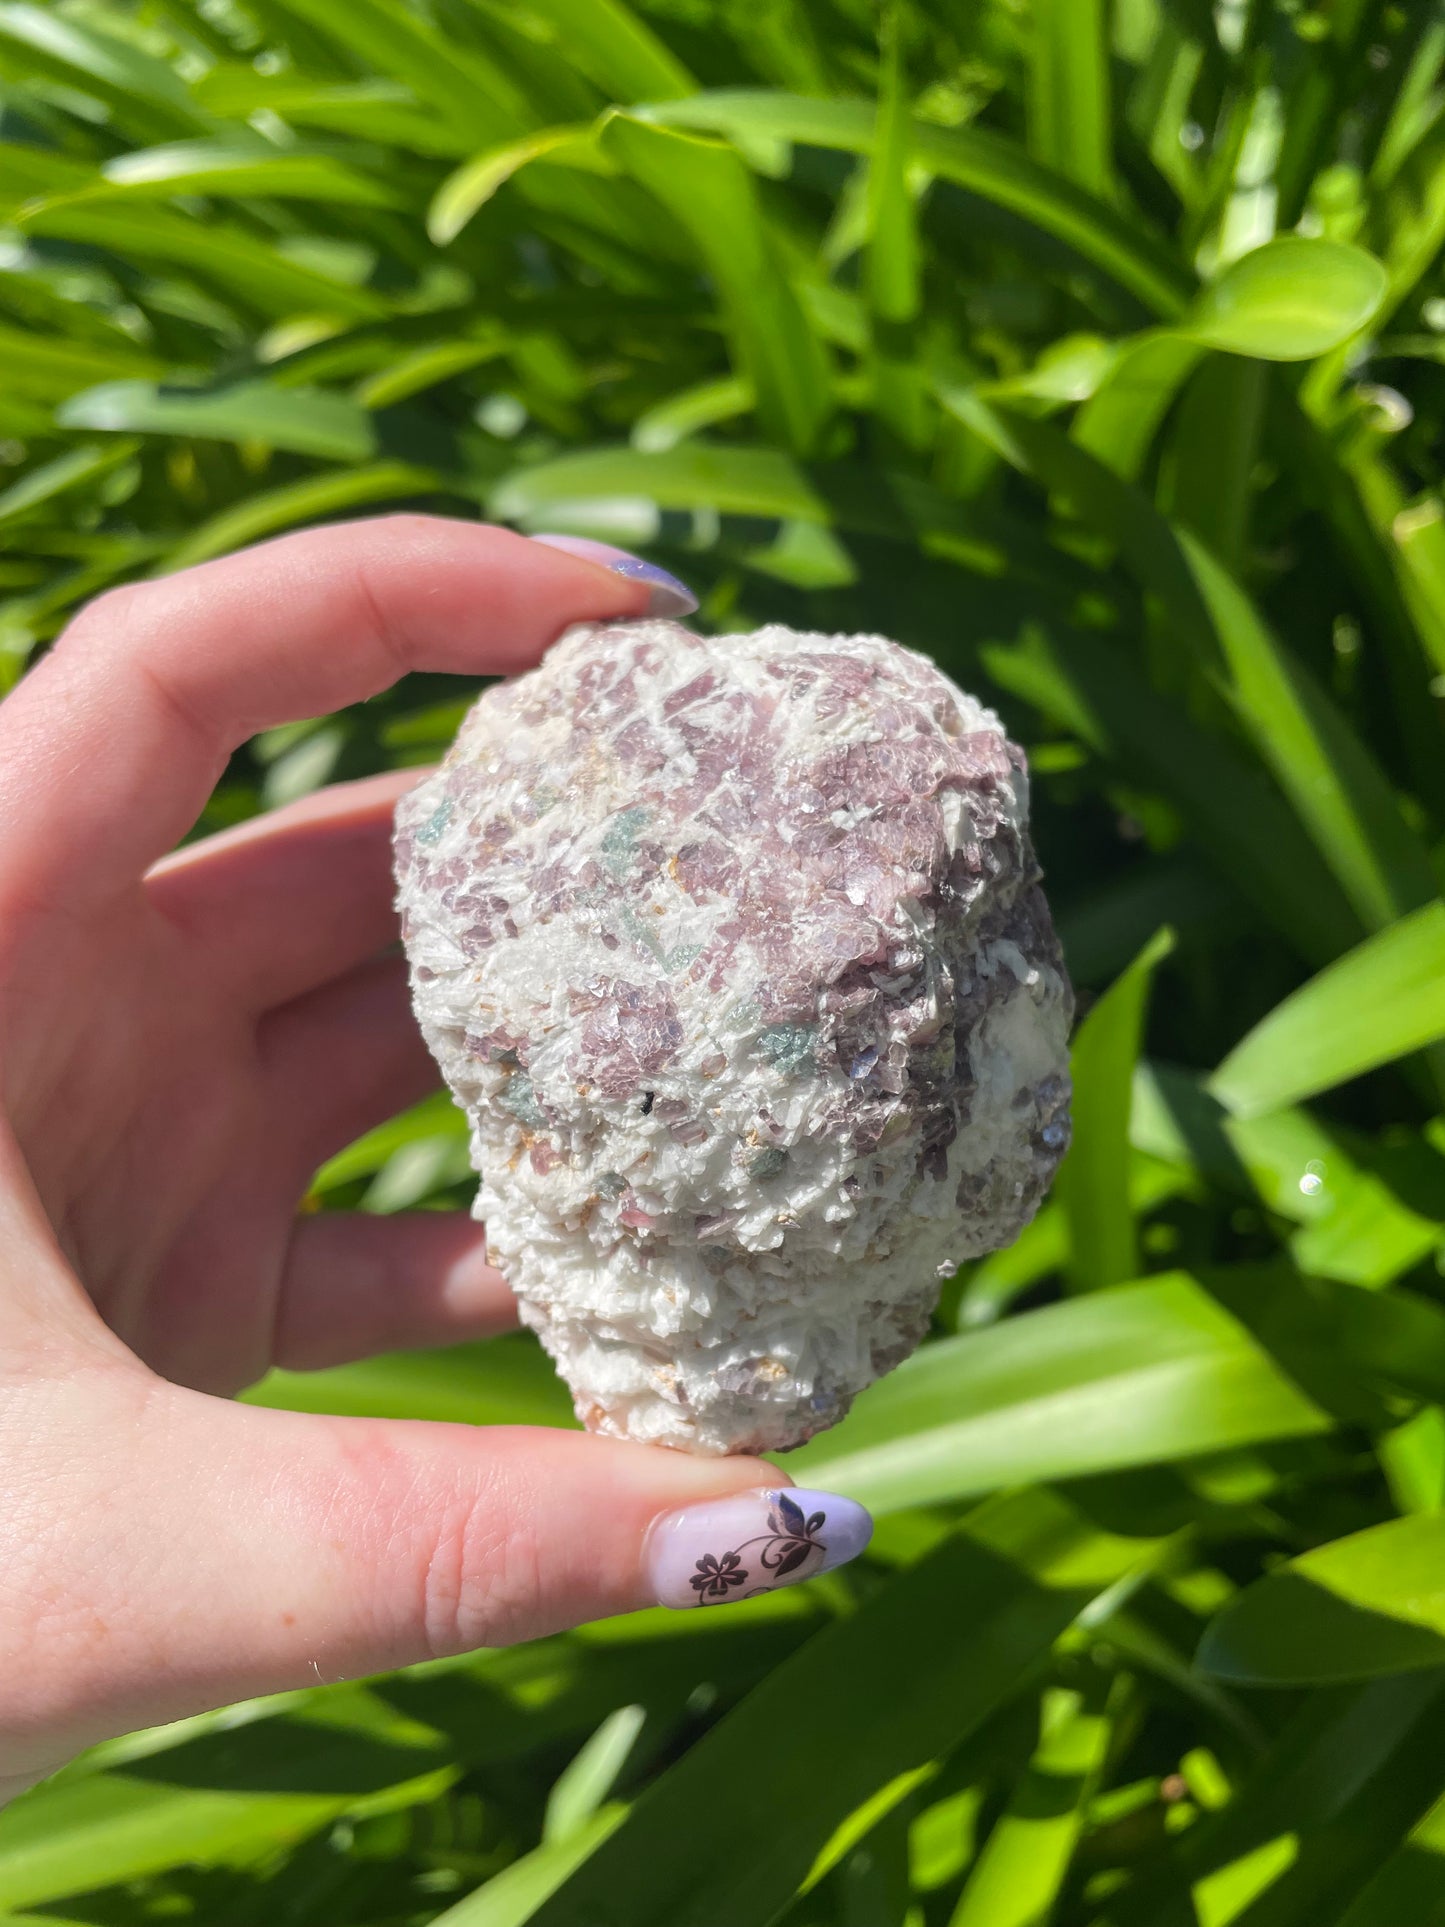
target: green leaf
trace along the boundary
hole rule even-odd
[[[873,409],[907,447],[925,446],[930,428],[927,382],[917,355],[913,329],[921,302],[921,267],[917,215],[909,179],[912,125],[906,93],[898,10],[885,15],[885,49],[876,137],[867,173],[867,241],[865,277],[871,319]]]
[[[609,172],[590,129],[582,126],[562,126],[542,129],[482,151],[449,175],[437,190],[427,212],[427,234],[439,246],[449,245],[511,176],[534,161],[544,158],[598,172]]]
[[[183,83],[166,63],[141,51],[128,37],[108,33],[80,18],[20,0],[7,0],[0,8],[0,43],[20,53],[40,74],[60,80],[111,105],[122,123],[139,128],[178,129],[205,125],[205,118],[192,105]]]
[[[622,103],[664,99],[696,92],[697,82],[664,38],[621,0],[532,0],[533,11],[551,24],[567,57],[592,78],[612,102]]]
[[[473,146],[523,133],[532,115],[526,95],[515,79],[471,44],[462,43],[398,0],[275,0],[271,1],[280,11],[307,23],[334,43],[347,57],[348,65],[359,59],[379,74],[403,82]]]
[[[515,1861],[477,1891],[433,1919],[433,1927],[520,1927],[538,1917],[538,1910],[579,1867],[583,1866],[617,1829],[628,1811],[619,1803],[601,1807],[582,1827],[560,1839],[547,1840]]]
[[[1148,312],[1169,320],[1181,313],[1192,286],[1192,275],[1136,220],[1131,221],[1026,155],[1011,141],[977,128],[949,128],[918,120],[913,129],[913,154],[918,166],[1019,217],[1028,226],[1069,247],[1135,297]],[[874,133],[874,115],[867,103],[738,90],[700,94],[689,100],[650,109],[650,118],[672,125],[703,128],[737,137],[757,135],[856,153],[870,152]]]
[[[1435,496],[1401,506],[1389,521],[1392,547],[1399,560],[1400,585],[1413,614],[1419,638],[1437,671],[1445,674],[1445,509]]]
[[[290,124],[351,136],[368,143],[384,142],[407,153],[453,159],[469,151],[476,142],[476,127],[460,128],[419,105],[408,87],[395,80],[382,78],[354,81],[326,81],[294,70],[259,74],[253,66],[218,62],[192,84],[192,95],[198,105],[213,113],[246,122],[258,110],[277,115]]]
[[[1035,631],[1020,649],[985,648],[984,661],[996,682],[1029,701],[1168,798],[1180,810],[1202,855],[1249,898],[1259,916],[1312,962],[1322,962],[1357,940],[1362,926],[1299,822],[1255,765],[1228,742],[1203,730],[1181,706],[1155,695],[1128,653],[1101,637],[1075,634],[1063,640]]]
[[[565,1840],[591,1825],[598,1811],[610,1797],[632,1753],[646,1720],[646,1708],[639,1704],[620,1707],[603,1722],[556,1779],[549,1794],[544,1819],[543,1838],[550,1843]]]
[[[178,569],[240,547],[281,530],[384,501],[395,501],[431,495],[439,486],[437,477],[430,471],[398,462],[381,462],[358,468],[314,475],[246,498],[198,526],[165,556],[165,570]]]
[[[1028,119],[1029,147],[1035,158],[1106,201],[1114,194],[1111,149],[1108,18],[1101,0],[1034,0]]]
[[[380,1796],[408,1805],[431,1795],[455,1776],[456,1767],[434,1736],[411,1735],[401,1742],[344,1726],[313,1725],[303,1717],[289,1721],[285,1739],[272,1722],[240,1726],[191,1743],[189,1749],[132,1762],[124,1768],[45,1786],[0,1813],[0,1908],[25,1906],[127,1881],[178,1864],[259,1861]]]
[[[730,147],[618,114],[608,120],[602,134],[603,147],[662,203],[689,235],[706,264],[724,306],[739,373],[750,379],[762,420],[785,446],[805,455],[815,448],[832,411],[830,372],[824,349],[788,280],[781,253],[772,239],[750,172]]]
[[[1236,1920],[1246,1927],[1336,1927],[1355,1895],[1364,1890],[1432,1804],[1445,1769],[1440,1679],[1416,1675],[1354,1687],[1328,1688],[1305,1695],[1228,1804],[1182,1832],[1167,1860],[1114,1897],[1104,1913],[1110,1927],[1217,1927]]]
[[[499,333],[489,338],[438,342],[389,361],[363,379],[354,390],[354,399],[361,407],[373,410],[386,408],[447,381],[506,352],[507,338]]]
[[[1388,780],[1339,711],[1266,624],[1236,581],[1192,536],[1181,531],[1185,553],[1231,672],[1233,700],[1251,737],[1366,925],[1377,928],[1428,900],[1438,888],[1429,856],[1405,821]]]
[[[98,248],[126,263],[136,260],[165,264],[196,276],[251,311],[277,318],[302,310],[371,320],[386,312],[387,304],[372,292],[337,280],[299,263],[233,224],[198,219],[158,206],[124,204],[101,207],[73,201],[44,203],[23,213],[20,224],[30,233]]]
[[[1179,531],[1160,515],[1148,498],[1051,423],[992,407],[975,391],[944,387],[939,394],[946,408],[975,429],[1009,464],[1056,492],[1072,510],[1115,544],[1142,587],[1160,597],[1180,644],[1208,660],[1220,652],[1207,607],[1195,582]]]
[[[1071,1280],[1076,1289],[1094,1290],[1138,1276],[1139,1263],[1130,1193],[1129,1129],[1134,1076],[1142,1042],[1147,1006],[1155,968],[1174,949],[1174,934],[1167,927],[1160,930],[1094,1006],[1078,1030],[1071,1051],[1073,1140],[1059,1174],[1058,1191],[1068,1225]]]
[[[55,402],[91,385],[116,378],[161,375],[165,363],[131,345],[38,337],[21,329],[0,325],[0,358],[5,366],[7,388],[37,401]]]
[[[110,200],[160,198],[197,193],[220,197],[259,195],[378,207],[407,205],[401,194],[331,156],[293,148],[279,153],[260,142],[236,147],[220,140],[173,143],[124,153],[102,164],[101,181],[82,193],[83,198]]]
[[[1132,481],[1139,476],[1164,417],[1203,352],[1200,345],[1174,329],[1155,329],[1139,334],[1119,350],[1099,386],[1078,412],[1071,433],[1078,444],[1123,478]]]
[[[687,388],[654,405],[636,419],[632,432],[633,447],[648,453],[664,452],[698,432],[751,411],[756,400],[750,383],[733,375]]]
[[[1339,1084],[1445,1036],[1445,903],[1436,901],[1370,938],[1316,976],[1265,1017],[1232,1051],[1209,1082],[1211,1091],[1225,1107],[1243,1118],[1258,1115]]]
[[[798,1478],[847,1493],[880,1512],[960,1498],[1030,1481],[1175,1460],[1269,1439],[1301,1437],[1329,1428],[1330,1420],[1198,1281],[1177,1273],[1029,1312],[975,1332],[933,1342],[861,1396],[846,1421],[789,1456],[788,1470]]]
[[[399,1149],[418,1141],[446,1135],[464,1146],[468,1135],[465,1115],[454,1103],[447,1092],[439,1091],[363,1135],[323,1165],[312,1182],[311,1196],[317,1199],[360,1178],[373,1178]],[[453,735],[462,717],[458,713],[447,735]]]
[[[82,444],[28,471],[0,494],[0,523],[16,520],[109,473],[132,457],[139,445],[136,441],[116,444]]]
[[[615,1832],[530,1919],[538,1927],[569,1927],[577,1921],[626,1921],[629,1927],[712,1927],[717,1921],[767,1921],[790,1898],[840,1821],[883,1786],[959,1742],[1017,1686],[1086,1603],[1148,1553],[1148,1546],[1099,1535],[1059,1501],[1038,1492],[1011,1497],[983,1508],[920,1565],[892,1580],[854,1614],[809,1643],[644,1793]],[[959,1602],[966,1601],[972,1637],[958,1638]]]
[[[1445,1927],[1445,1795],[1440,1796],[1339,1917],[1339,1927],[1389,1927],[1396,1921],[1410,1921],[1413,1927]]]
[[[1203,346],[1278,361],[1309,360],[1335,349],[1361,331],[1380,309],[1388,286],[1385,268],[1360,248],[1340,242],[1286,235],[1275,239],[1232,261],[1199,295],[1180,329]]]
[[[947,1927],[1035,1927],[1047,1918],[1057,1900],[1085,1819],[1084,1809],[1101,1772],[1115,1725],[1098,1703],[1091,1704],[1077,1691],[1053,1688],[1043,1694],[1039,1744],[1008,1805],[995,1824],[964,1885]]]
[[[1445,1667],[1445,1514],[1434,1512],[1391,1521],[1308,1551],[1247,1589],[1212,1621],[1199,1655],[1200,1664],[1221,1677],[1249,1684],[1294,1685],[1358,1680],[1396,1672]]]
[[[1440,1244],[1445,1227],[1445,1167],[1418,1141],[1385,1148],[1359,1145],[1302,1109],[1287,1108],[1248,1118],[1228,1113],[1193,1074],[1156,1063],[1140,1066],[1135,1082],[1130,1137],[1137,1150],[1186,1168],[1218,1190],[1256,1196],[1270,1212],[1299,1226],[1288,1245],[1296,1266],[1313,1275],[1376,1288],[1403,1274]]]
[[[323,390],[281,386],[257,379],[210,392],[163,389],[144,381],[110,382],[72,397],[57,410],[57,419],[67,426],[263,444],[334,461],[364,461],[375,451],[374,429],[364,410],[346,398]]]
[[[1011,563],[1036,575],[1048,563],[1025,537],[1016,556],[1009,547],[1022,533],[1016,521],[958,501],[907,474],[850,461],[800,465],[775,448],[691,441],[658,453],[626,448],[590,450],[522,466],[504,476],[489,493],[488,508],[493,517],[552,527],[558,511],[575,514],[591,508],[606,523],[638,503],[815,524],[871,534],[963,560],[997,575]]]
[[[1268,370],[1264,361],[1234,356],[1208,355],[1186,383],[1168,435],[1161,466],[1161,492],[1174,523],[1191,532],[1238,581],[1243,579],[1251,556],[1250,525],[1254,479],[1258,464]]]
[[[569,1428],[576,1424],[568,1394],[545,1353],[530,1335],[510,1334],[494,1339],[435,1351],[386,1355],[323,1371],[296,1373],[274,1370],[243,1395],[246,1402],[292,1410],[390,1418],[422,1418],[447,1423],[540,1425]]]

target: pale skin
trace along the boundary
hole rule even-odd
[[[304,1369],[497,1331],[515,1316],[505,1282],[486,1264],[483,1230],[463,1216],[296,1216],[311,1173],[333,1151],[437,1086],[409,1008],[388,878],[390,810],[408,775],[347,784],[177,852],[233,750],[258,730],[365,699],[413,668],[473,675],[523,670],[569,622],[642,614],[647,586],[500,529],[400,515],[304,533],[96,600],[0,707],[0,1697],[0,1803],[100,1738],[253,1696],[530,1637],[650,1603],[641,1554],[649,1524],[674,1508],[785,1480],[755,1459],[712,1461],[567,1432],[309,1416],[229,1402],[272,1364]]]

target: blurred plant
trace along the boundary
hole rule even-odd
[[[1077,1038],[1078,1140],[1057,1195],[1021,1240],[948,1286],[931,1343],[789,1466],[873,1504],[882,1523],[865,1569],[719,1615],[644,1615],[510,1652],[258,1704],[102,1748],[0,1816],[0,1906],[52,1920],[680,1927],[1224,1927],[1423,1927],[1445,1921],[1445,908],[1445,530],[1440,493],[1445,384],[1445,13],[1435,0],[908,0],[479,0],[0,0],[2,660],[11,680],[85,596],[309,521],[405,504],[641,543],[699,586],[705,623],[877,629],[923,649],[1001,706],[1032,754],[1039,841],[1086,1014]],[[269,733],[235,758],[203,830],[348,775],[435,756],[466,702],[454,683],[420,678],[359,710]],[[571,1422],[543,1357],[520,1338],[266,1383],[252,1396],[301,1406],[481,1420]],[[456,1116],[437,1099],[341,1154],[315,1181],[316,1206],[458,1205],[469,1189]]]

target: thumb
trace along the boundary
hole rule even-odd
[[[656,1603],[688,1608],[724,1603],[815,1576],[862,1551],[872,1526],[861,1506],[835,1495],[795,1492],[774,1468],[756,1459],[698,1459],[661,1448],[542,1429],[327,1417],[235,1405],[146,1377],[144,1397],[128,1397],[98,1436],[95,1388],[86,1388],[84,1431],[105,1483],[88,1506],[78,1490],[67,1509],[86,1548],[78,1569],[67,1559],[65,1608],[51,1631],[68,1649],[41,1660],[62,1684],[49,1720],[33,1711],[33,1724],[59,1738],[50,1765],[96,1738],[261,1694],[382,1671],[479,1646],[505,1644]],[[45,1590],[58,1597],[53,1562]]]

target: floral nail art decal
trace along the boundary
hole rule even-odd
[[[847,1497],[814,1489],[754,1488],[673,1511],[655,1520],[644,1546],[644,1568],[657,1603],[676,1609],[711,1607],[758,1597],[826,1573],[858,1556],[869,1543],[873,1524],[865,1508]]]
[[[736,1590],[747,1586],[750,1577],[769,1575],[772,1583],[757,1584],[738,1595],[746,1599],[771,1591],[777,1582],[797,1571],[815,1551],[826,1558],[827,1544],[818,1536],[826,1521],[826,1510],[818,1509],[807,1515],[787,1491],[779,1490],[767,1494],[770,1505],[767,1530],[718,1555],[707,1553],[696,1561],[696,1571],[690,1580],[700,1605],[724,1601]],[[752,1555],[744,1565],[744,1554]]]

